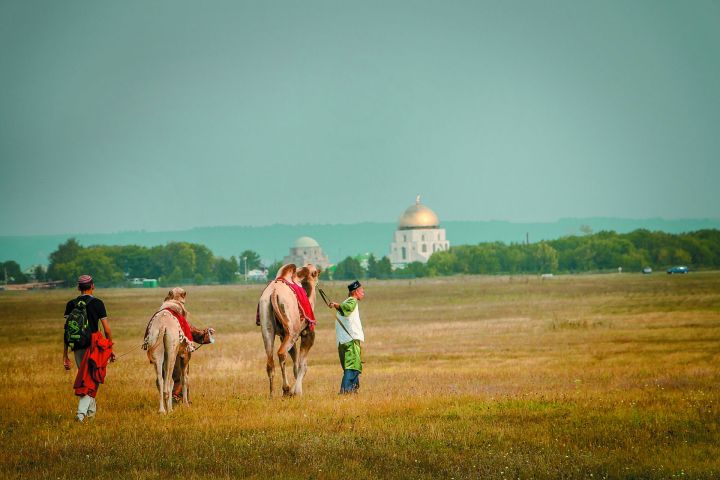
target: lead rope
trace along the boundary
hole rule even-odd
[[[318,285],[318,290],[326,306],[330,307],[327,297],[324,291]]]
[[[142,344],[141,344],[136,347],[121,355],[115,357],[115,361],[116,361],[134,351],[142,347],[144,345]]]

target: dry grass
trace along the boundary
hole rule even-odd
[[[193,406],[159,416],[153,374],[143,352],[135,350],[110,367],[107,382],[100,391],[98,418],[91,424],[72,423],[76,400],[70,388],[74,373],[65,373],[61,360],[62,310],[72,291],[0,293],[0,372],[0,471],[5,478],[167,478],[171,477],[268,478],[603,478],[711,478],[720,476],[718,365],[720,358],[720,273],[699,273],[686,276],[641,275],[569,276],[542,281],[535,277],[483,277],[414,281],[366,282],[367,297],[361,308],[367,339],[361,394],[350,397],[337,397],[340,375],[330,313],[320,309],[318,333],[302,398],[268,400],[261,338],[254,324],[254,309],[261,287],[189,287],[189,304],[194,322],[218,328],[218,343],[201,349],[193,358],[192,377]],[[108,306],[118,354],[139,346],[146,322],[163,297],[161,290],[108,290],[97,292]],[[325,285],[336,299],[342,295],[341,285]]]

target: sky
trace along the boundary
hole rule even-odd
[[[720,3],[716,1],[372,1],[71,1],[0,0],[0,215],[0,235],[176,230],[202,226],[394,222],[418,195],[443,220],[551,221],[566,217],[677,218],[720,218]]]

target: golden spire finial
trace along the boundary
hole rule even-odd
[[[420,204],[420,196],[419,193],[416,197],[416,204]]]

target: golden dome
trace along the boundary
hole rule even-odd
[[[436,214],[431,209],[420,203],[420,196],[418,195],[415,204],[406,209],[400,218],[398,224],[399,229],[439,228],[439,220]]]

